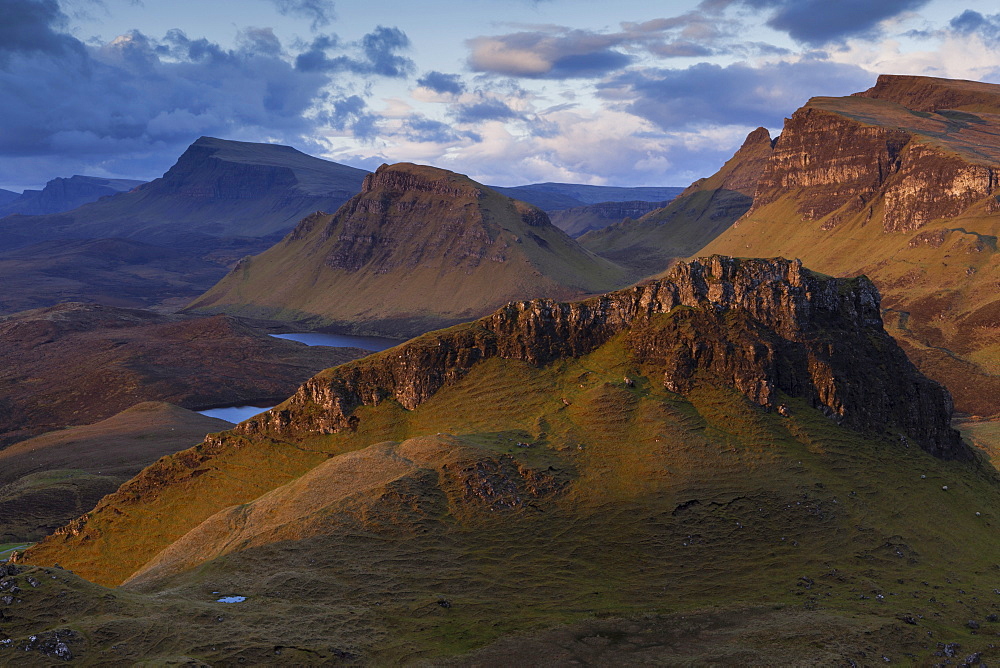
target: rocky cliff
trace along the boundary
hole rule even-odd
[[[479,362],[494,357],[521,360],[537,366],[588,353],[623,333],[627,348],[640,365],[653,369],[666,389],[683,394],[708,378],[735,387],[755,404],[774,409],[783,395],[803,397],[843,426],[877,434],[891,432],[943,458],[965,458],[970,454],[950,425],[951,403],[947,391],[918,373],[882,328],[878,290],[866,279],[826,279],[803,268],[798,260],[739,260],[718,256],[679,265],[665,278],[581,302],[563,303],[543,299],[513,303],[467,326],[436,332],[362,361],[326,371],[309,380],[282,406],[242,424],[237,431],[244,434],[329,433],[358,427],[354,409],[391,399],[412,410],[445,386],[455,382]]]
[[[994,352],[1000,333],[996,318],[1000,274],[995,241],[1000,229],[997,216],[1000,178],[1000,85],[920,77],[882,75],[873,89],[845,98],[814,98],[788,119],[758,182],[751,210],[703,250],[729,254],[798,257],[814,268],[835,275],[868,274],[882,291],[891,329],[926,373],[949,385],[962,412],[992,415],[1000,411],[1000,378]]]
[[[620,287],[629,282],[626,270],[585,250],[555,226],[541,209],[499,194],[465,176],[439,169],[403,163],[383,166],[364,180],[362,191],[332,215],[318,213],[306,218],[279,244],[258,256],[244,259],[227,277],[189,307],[200,312],[222,312],[304,322],[309,325],[404,337],[478,317],[508,301],[546,295],[569,298]]]
[[[694,254],[722,232],[750,208],[758,181],[772,152],[772,141],[766,128],[758,128],[749,134],[736,154],[715,175],[694,182],[665,207],[648,213],[636,220],[627,220],[585,234],[579,239],[582,245],[596,253],[632,268],[644,276],[664,271],[672,260]]]

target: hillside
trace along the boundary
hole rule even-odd
[[[766,128],[759,128],[750,133],[739,150],[716,174],[693,183],[665,207],[650,212],[636,220],[627,220],[587,233],[580,238],[581,245],[595,253],[634,269],[646,276],[664,271],[673,260],[693,255],[724,231],[750,208],[758,181],[772,150],[772,141]]]
[[[366,179],[362,191],[332,215],[318,213],[304,219],[284,240],[264,253],[241,261],[228,276],[187,308],[196,313],[226,313],[303,323],[312,328],[326,327],[354,333],[406,337],[480,316],[511,300],[547,295],[563,299],[625,286],[630,278],[625,270],[586,251],[550,222],[546,214],[533,206],[505,197],[465,176],[431,167],[403,163],[382,167]]]
[[[40,656],[38,635],[58,600],[63,644],[82,660],[229,663],[488,663],[583,659],[604,663],[814,663],[927,662],[947,643],[951,651],[995,661],[995,533],[1000,497],[999,476],[951,430],[948,394],[918,373],[882,328],[877,292],[867,279],[835,279],[812,273],[796,262],[716,258],[680,264],[666,278],[574,304],[541,300],[513,303],[478,321],[427,334],[396,348],[320,373],[276,409],[151,466],[89,512],[17,559],[15,579],[37,578],[39,587],[20,587],[19,601],[5,610],[5,627],[22,656]],[[244,603],[216,604],[220,596],[246,597]]]
[[[0,200],[0,218],[14,214],[40,215],[65,212],[107,196],[129,191],[145,183],[144,181],[76,175],[68,178],[56,178],[48,182],[42,190],[26,190],[15,198],[8,201]]]
[[[231,425],[225,421],[207,417],[163,402],[144,402],[97,423],[58,430],[0,449],[0,543],[38,540],[72,519],[92,509],[102,497],[115,491],[121,484],[161,457],[175,453],[201,441],[206,433],[228,429]]]
[[[71,303],[0,317],[0,446],[63,427],[91,423],[111,416],[143,401],[167,401],[191,409],[274,400],[287,396],[304,380],[319,370],[364,355],[364,351],[351,348],[310,347],[290,341],[276,339],[225,316],[206,318],[158,315],[147,311]]]
[[[761,176],[750,212],[705,248],[704,252],[797,257],[820,271],[841,276],[863,273],[871,277],[882,292],[888,328],[924,372],[948,386],[961,412],[988,416],[1000,414],[1000,261],[995,240],[1000,232],[997,202],[1000,162],[1000,85],[922,77],[882,75],[873,89],[845,98],[814,98],[788,119]]]
[[[333,211],[358,191],[367,172],[306,155],[288,146],[242,142],[203,137],[193,143],[162,177],[128,192],[82,206],[69,212],[44,216],[11,216],[0,220],[0,238],[9,249],[26,228],[32,230],[32,240],[120,237],[171,246],[188,244],[195,240],[210,245],[215,238],[236,237],[259,237],[291,229],[302,216],[318,210]]]

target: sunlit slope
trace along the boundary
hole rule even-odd
[[[996,188],[1000,164],[1000,86],[918,77],[880,77],[878,86],[856,97],[813,99],[787,122],[757,189],[752,210],[703,250],[738,255],[799,257],[809,266],[833,275],[867,274],[882,292],[888,327],[923,371],[949,387],[961,412],[993,416],[1000,411],[1000,264],[996,239],[1000,232]]]
[[[200,312],[220,312],[302,322],[310,326],[334,327],[359,333],[411,336],[431,329],[478,317],[510,300],[543,296],[566,298],[618,288],[630,282],[626,270],[587,251],[550,223],[542,211],[497,193],[461,175],[429,167],[403,164],[383,167],[365,182],[364,190],[332,216],[317,214],[303,220],[281,243],[262,254],[242,261],[229,275],[188,308]]]

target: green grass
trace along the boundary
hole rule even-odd
[[[35,543],[5,543],[0,545],[0,562],[6,561],[14,551],[23,551],[31,547]]]

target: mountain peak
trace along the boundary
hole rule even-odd
[[[1000,110],[1000,85],[966,80],[956,80],[922,76],[881,74],[878,78],[875,86],[854,96],[894,102],[911,110],[921,112],[932,112],[945,109],[959,109],[973,106],[980,110],[989,109]]]
[[[477,197],[481,196],[484,187],[464,175],[440,168],[403,162],[391,165],[383,164],[374,172],[365,178],[362,188],[362,194],[380,190],[396,193],[408,191],[423,192],[431,192],[450,196],[471,195]]]

